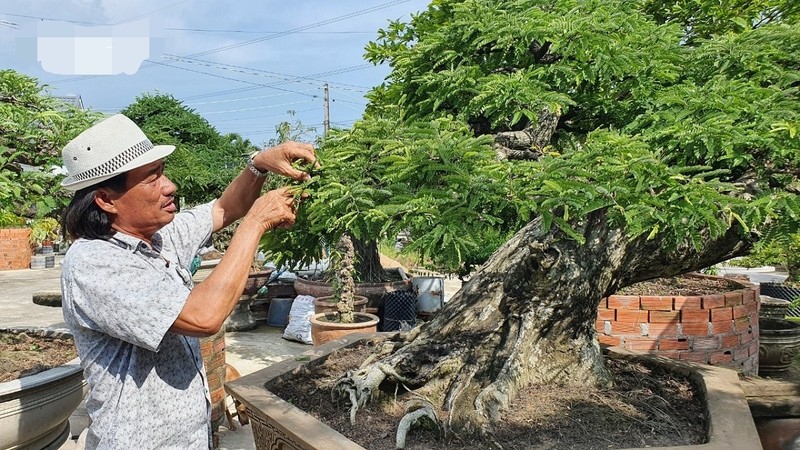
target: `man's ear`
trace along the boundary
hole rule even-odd
[[[107,213],[113,214],[117,214],[117,209],[116,200],[118,197],[118,195],[109,189],[104,188],[100,188],[96,190],[94,197],[94,202],[99,208]]]

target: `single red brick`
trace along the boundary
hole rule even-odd
[[[744,291],[743,296],[743,303],[746,304],[751,303],[755,303],[757,299],[756,290],[752,289],[748,289]]]
[[[734,333],[734,323],[731,319],[727,321],[712,322],[712,330],[713,334],[719,334]]]
[[[710,354],[709,359],[710,364],[715,364],[728,363],[733,361],[733,356],[732,351],[726,351],[722,352],[714,352]]]
[[[640,310],[627,310],[621,309],[616,311],[616,320],[620,322],[642,323],[646,323],[648,320],[648,311]]]
[[[722,347],[727,349],[732,348],[739,346],[740,342],[739,335],[735,334],[727,335],[721,336],[722,343]]]
[[[596,320],[595,323],[595,327],[596,331],[600,334],[606,333],[605,326],[608,321],[600,320]]]
[[[674,309],[684,311],[688,309],[702,309],[702,297],[696,296],[675,296],[673,300],[674,302]]]
[[[724,294],[725,302],[725,306],[734,306],[742,304],[742,297],[743,297],[741,292],[733,292]]]
[[[625,348],[631,350],[651,351],[657,349],[657,343],[655,339],[637,338],[626,338],[625,341]]]
[[[674,339],[666,339],[662,338],[658,340],[659,344],[659,350],[689,350],[689,343],[688,339],[684,338]]]
[[[749,317],[742,317],[740,318],[734,319],[734,325],[737,332],[747,330],[752,330],[752,325],[751,321]]]
[[[636,310],[640,309],[640,296],[635,296],[613,295],[608,297],[608,309],[632,309]]]
[[[711,350],[716,350],[720,349],[720,340],[714,336],[709,337],[696,337],[692,340],[691,345],[692,350],[704,350],[702,351]]]
[[[677,351],[654,351],[653,354],[657,356],[673,359],[680,359],[680,356],[681,352]]]
[[[679,328],[677,323],[648,323],[647,326],[647,335],[653,337],[671,337],[679,335]]]
[[[615,314],[616,310],[604,308],[598,308],[598,314],[597,319],[600,320],[611,320],[611,321],[615,320]]]
[[[680,357],[681,360],[685,360],[695,362],[704,363],[708,363],[708,357],[706,352],[686,351],[688,352],[681,352]]]
[[[729,321],[733,319],[733,309],[730,307],[724,307],[718,308],[711,309],[711,316],[712,322],[725,321]]]
[[[735,306],[732,308],[733,318],[736,319],[749,316],[755,313],[754,304],[750,303],[751,304],[741,305]]]
[[[681,326],[682,335],[689,336],[709,336],[710,323],[682,323]]]
[[[632,334],[640,334],[641,330],[640,324],[636,323],[626,322],[611,322],[611,334],[617,335]]]
[[[673,310],[673,300],[671,296],[641,296],[641,309],[650,310],[669,311]]]
[[[720,294],[715,294],[711,295],[703,296],[702,299],[703,309],[710,309],[725,306],[725,299],[724,295]]]
[[[604,335],[600,335],[599,334],[598,339],[601,345],[615,346],[619,346],[621,341],[620,337]]]
[[[607,309],[608,307],[608,298],[606,297],[602,297],[598,305],[598,308],[601,309]]]
[[[705,309],[700,309],[698,310],[685,310],[681,311],[681,323],[705,323],[709,322],[709,311]]]
[[[676,323],[680,321],[680,311],[668,311],[650,310],[650,323]]]

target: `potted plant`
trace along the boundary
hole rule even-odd
[[[340,254],[334,266],[335,270],[335,292],[331,300],[335,300],[336,312],[324,312],[318,313],[311,317],[311,332],[314,345],[319,345],[347,334],[358,332],[376,332],[379,319],[375,315],[355,311],[355,285],[353,277],[355,251],[350,235],[343,234],[336,247]],[[362,301],[366,305],[366,298]]]
[[[51,217],[43,217],[32,221],[30,226],[31,230],[30,237],[31,244],[41,249],[41,253],[48,253],[52,252],[53,243],[58,239],[59,235],[58,231],[60,226],[57,220]]]

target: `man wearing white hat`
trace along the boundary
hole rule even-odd
[[[90,389],[86,404],[92,423],[84,436],[86,448],[163,448],[202,449],[211,448],[210,403],[198,338],[218,332],[243,291],[251,261],[263,232],[293,225],[295,218],[295,199],[289,191],[280,188],[260,196],[266,173],[271,172],[303,181],[309,175],[290,166],[294,160],[316,161],[311,145],[290,142],[262,151],[249,160],[247,169],[237,176],[218,200],[176,214],[175,186],[164,174],[164,158],[174,150],[174,146],[153,145],[135,123],[123,115],[115,115],[89,128],[65,146],[62,154],[68,174],[61,186],[76,192],[64,215],[64,228],[74,241],[64,259],[61,279],[64,317],[71,330]],[[212,233],[243,217],[221,262],[204,281],[194,286],[188,269],[195,254]]]

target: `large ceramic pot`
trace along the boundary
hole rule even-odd
[[[310,318],[312,340],[314,345],[321,345],[327,342],[341,338],[349,334],[360,333],[372,333],[377,332],[378,317],[372,314],[366,313],[354,312],[355,318],[354,323],[340,323],[335,321],[338,315],[331,313],[322,313],[316,314]]]
[[[334,300],[334,296],[317,297],[314,302],[315,309],[315,313],[337,312],[337,302]],[[366,307],[368,300],[366,297],[360,296],[354,296],[354,303],[353,307],[355,312],[365,312]]]
[[[760,304],[759,318],[784,319],[791,304],[789,300],[767,296],[762,294],[760,297]]]
[[[69,438],[70,432],[69,419],[88,391],[78,358],[65,364],[39,373],[11,381],[0,383],[0,449],[57,449]],[[67,333],[41,332],[44,336],[64,339],[71,336]],[[31,330],[24,331],[31,335]]]
[[[787,371],[793,359],[800,351],[800,323],[793,322],[785,319],[776,319],[764,318],[759,320],[760,337],[759,352],[759,375],[767,375]]]
[[[368,298],[368,307],[378,307],[382,306],[383,297],[387,293],[399,290],[410,290],[411,286],[410,281],[401,281],[378,283],[357,283],[355,286],[355,294]],[[330,283],[328,283],[297,278],[294,284],[295,291],[299,295],[309,295],[315,297],[323,297],[333,295],[333,289]]]

